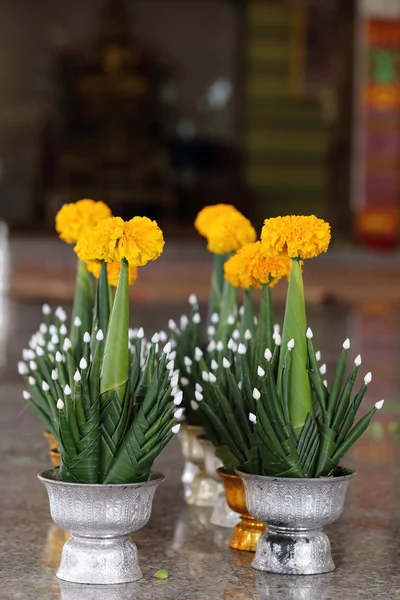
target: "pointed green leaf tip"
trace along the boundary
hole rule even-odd
[[[167,570],[163,569],[159,570],[153,575],[154,578],[161,579],[167,579],[169,578],[169,574]]]

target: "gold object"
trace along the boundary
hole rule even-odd
[[[60,454],[58,448],[57,442],[53,435],[46,431],[43,434],[46,439],[47,439],[49,446],[49,453],[51,460],[52,463],[54,467],[59,467],[60,465]]]
[[[213,506],[220,490],[220,485],[207,474],[205,466],[205,457],[203,448],[197,437],[204,435],[204,431],[201,427],[182,424],[180,429],[179,436],[181,442],[182,452],[185,459],[185,467],[181,479],[184,486],[185,494],[185,499],[188,504],[200,507],[204,507]]]
[[[255,552],[260,535],[265,531],[265,525],[257,521],[248,513],[246,503],[244,484],[239,476],[226,473],[223,468],[219,468],[217,471],[223,482],[225,489],[226,500],[229,506],[232,510],[240,515],[240,522],[234,529],[230,544],[231,548],[244,551]]]
[[[71,534],[54,524],[51,524],[47,534],[47,536],[43,553],[42,562],[43,566],[50,568],[50,569],[57,570],[60,562],[62,548],[67,540],[71,538]]]

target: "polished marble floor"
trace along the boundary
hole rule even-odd
[[[354,356],[361,351],[364,371],[374,371],[366,402],[367,406],[384,397],[387,403],[367,435],[354,449],[346,461],[360,473],[349,491],[346,509],[341,519],[329,529],[337,571],[328,575],[297,578],[269,575],[251,570],[252,554],[229,550],[230,531],[209,525],[210,510],[185,506],[180,478],[183,463],[178,440],[174,439],[155,466],[167,476],[156,495],[152,517],[147,527],[135,535],[144,577],[138,583],[109,587],[80,586],[59,582],[55,576],[64,534],[52,525],[45,491],[35,475],[48,465],[47,450],[40,423],[22,399],[22,384],[16,372],[16,364],[22,348],[39,322],[41,302],[30,300],[3,300],[0,309],[0,600],[140,600],[154,599],[177,600],[362,600],[400,600],[400,538],[399,399],[400,331],[397,305],[385,300],[366,301],[353,306],[330,304],[311,307],[309,320],[329,371],[333,360],[347,335],[351,338]],[[138,304],[133,313],[135,324],[143,324],[149,333],[165,327],[168,317],[177,317],[185,307],[181,302],[166,304]],[[169,570],[169,579],[162,581],[153,578],[153,574],[160,568]]]

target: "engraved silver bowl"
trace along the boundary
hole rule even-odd
[[[330,542],[328,536],[322,532],[322,528],[336,521],[342,513],[347,489],[350,482],[356,475],[355,471],[339,467],[333,477],[313,479],[299,479],[258,476],[237,471],[244,482],[248,512],[256,519],[265,523],[268,530],[260,536],[255,557],[252,563],[254,569],[276,573],[295,575],[306,575],[327,573],[336,569],[331,554]]]
[[[165,477],[161,474],[152,473],[149,481],[141,483],[105,485],[99,484],[77,484],[58,481],[58,470],[47,470],[37,476],[45,485],[49,498],[51,516],[54,522],[72,534],[63,547],[60,565],[56,575],[60,579],[76,583],[89,584],[115,584],[132,582],[141,578],[142,574],[139,565],[136,545],[128,539],[128,535],[142,528],[149,521],[155,490]]]

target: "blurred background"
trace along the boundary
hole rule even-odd
[[[259,228],[265,217],[291,213],[315,214],[332,222],[334,251],[329,260],[328,289],[323,282],[327,267],[316,271],[317,297],[331,297],[337,287],[332,271],[350,268],[349,282],[359,294],[357,275],[360,263],[367,263],[384,288],[388,272],[397,268],[400,192],[400,0],[68,0],[4,0],[0,12],[0,219],[4,222],[3,233],[11,232],[11,293],[31,297],[71,298],[74,275],[74,253],[55,239],[54,216],[62,204],[87,197],[108,202],[114,213],[127,218],[142,214],[159,220],[168,241],[165,258],[155,269],[159,281],[173,267],[178,285],[165,293],[182,298],[196,287],[207,294],[210,257],[193,228],[193,219],[202,205],[220,202],[236,204]],[[141,281],[136,292],[145,299],[152,295]],[[390,280],[390,294],[396,284]]]

